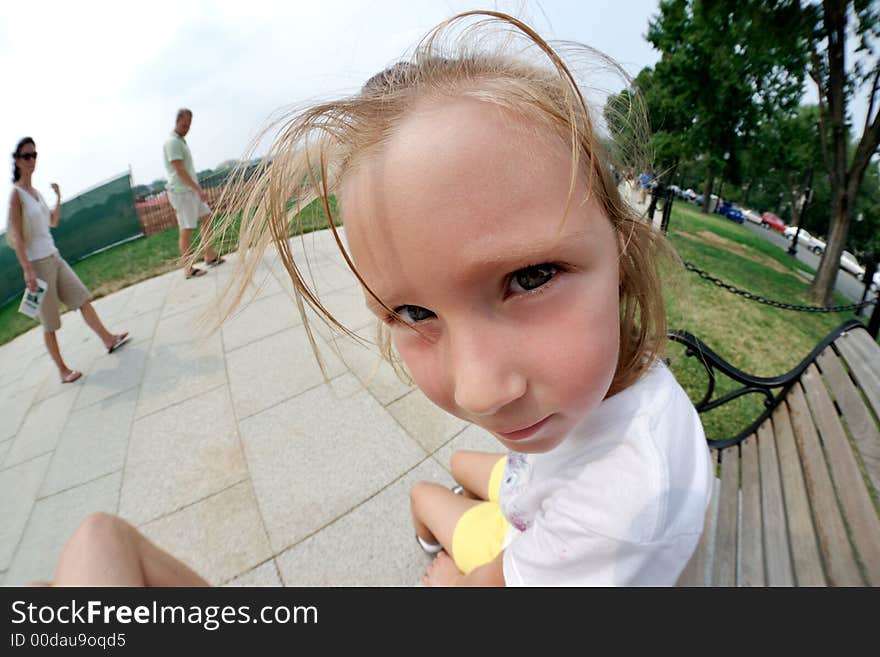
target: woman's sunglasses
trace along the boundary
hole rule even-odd
[[[36,160],[38,155],[36,151],[32,153],[24,153],[17,156],[17,158],[22,159],[27,161],[32,160]]]

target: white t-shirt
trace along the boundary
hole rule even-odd
[[[660,361],[634,385],[601,403],[555,450],[540,454],[509,454],[500,492],[500,507],[511,524],[504,544],[503,571],[507,586],[540,585],[673,586],[695,550],[703,528],[705,512],[711,496],[714,474],[702,426],[694,407],[667,367]]]
[[[35,198],[27,191],[17,185],[13,185],[21,201],[23,221],[27,223],[27,233],[28,239],[25,250],[27,259],[31,261],[42,259],[56,253],[57,249],[50,231],[51,211],[40,193],[34,189],[39,199]]]

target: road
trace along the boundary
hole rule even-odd
[[[836,285],[838,291],[851,301],[856,302],[860,301],[865,285],[857,278],[843,269],[839,269]],[[779,233],[775,231],[766,229],[747,220],[743,225],[749,230],[785,250],[790,247],[791,242]],[[799,245],[796,257],[802,262],[814,269],[818,269],[820,257]]]

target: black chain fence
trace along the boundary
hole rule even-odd
[[[799,305],[768,299],[762,296],[738,288],[719,279],[689,263],[684,262],[686,269],[698,274],[701,278],[744,298],[777,308],[796,311],[820,313],[854,311],[859,312],[864,307],[877,303],[877,298],[870,299],[854,304],[828,307]]]

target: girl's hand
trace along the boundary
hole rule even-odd
[[[53,182],[50,185],[56,196],[60,201],[61,194],[60,193],[60,189],[58,184]]]
[[[464,576],[458,569],[453,560],[446,551],[441,551],[428,567],[422,579],[423,585],[431,587],[450,586],[454,586]]]

